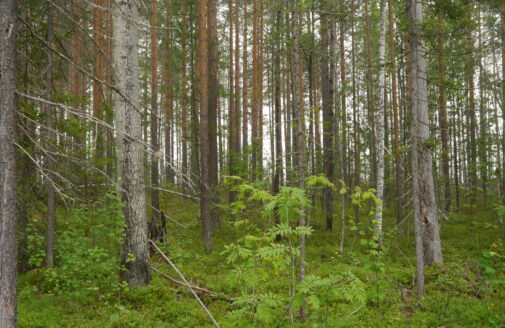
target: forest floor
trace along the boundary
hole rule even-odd
[[[396,232],[384,241],[386,247],[382,256],[371,260],[355,232],[348,227],[343,256],[340,252],[340,223],[336,217],[333,232],[324,231],[322,214],[318,210],[311,214],[310,223],[315,230],[307,241],[306,269],[308,276],[326,277],[335,275],[353,278],[339,283],[361,282],[351,287],[340,286],[338,293],[349,293],[345,298],[332,298],[326,294],[316,293],[320,299],[308,298],[309,318],[304,324],[294,318],[293,322],[288,311],[273,301],[260,309],[257,304],[244,312],[244,297],[262,291],[267,294],[283,294],[282,290],[289,288],[289,277],[277,272],[273,266],[263,268],[257,286],[248,290],[236,277],[237,264],[226,261],[225,246],[234,243],[241,237],[261,234],[266,224],[259,215],[251,217],[244,213],[238,216],[222,215],[223,226],[221,232],[214,234],[214,253],[206,256],[202,250],[197,203],[181,199],[177,196],[170,196],[162,201],[162,210],[186,228],[169,221],[168,238],[162,249],[191,283],[228,297],[238,298],[242,301],[235,304],[221,297],[202,295],[202,299],[221,327],[476,327],[505,327],[505,264],[504,257],[505,227],[497,222],[497,216],[493,210],[473,208],[454,212],[447,220],[443,220],[441,233],[443,246],[444,265],[426,268],[426,296],[421,299],[415,297],[414,277],[415,269],[415,251],[412,237],[396,239]],[[47,272],[43,269],[35,269],[19,276],[19,327],[212,327],[211,321],[186,288],[168,281],[156,272],[152,272],[152,282],[149,287],[132,290],[123,290],[104,297],[100,292],[64,291],[47,288]],[[180,279],[177,275],[159,255],[153,253],[151,265],[174,278]],[[391,231],[394,221],[393,214],[385,211],[385,232]]]

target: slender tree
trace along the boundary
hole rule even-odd
[[[218,151],[217,147],[218,143],[217,137],[218,127],[217,116],[218,118],[218,49],[217,26],[217,11],[216,0],[208,0],[207,27],[208,38],[207,42],[208,46],[208,105],[208,126],[207,128],[209,137],[209,185],[212,203],[211,210],[211,221],[213,229],[219,231],[220,229],[220,217],[217,205],[219,201],[216,189],[218,184]]]
[[[46,247],[46,266],[51,267],[54,265],[54,247],[56,235],[56,221],[54,180],[55,176],[55,164],[53,159],[51,156],[47,156],[46,161],[46,168],[47,172],[46,176],[47,180],[47,224]],[[48,146],[56,141],[54,126],[54,118],[53,107],[48,104],[44,104],[44,109],[46,117],[46,130],[45,139],[47,146]],[[46,97],[48,100],[52,100],[53,96],[53,77],[52,73],[53,67],[53,62],[52,49],[46,48],[47,63],[45,79]],[[52,5],[49,1],[48,3],[47,20],[47,27],[46,42],[49,48],[51,47],[54,39],[54,15]]]
[[[448,124],[446,101],[445,60],[445,42],[444,38],[441,34],[438,38],[438,48],[437,65],[439,90],[438,91],[439,95],[438,99],[439,107],[439,122],[441,133],[442,161],[442,166],[444,190],[444,197],[445,203],[444,207],[445,211],[449,211],[451,206],[451,192],[450,187],[449,164],[449,147]],[[444,23],[442,10],[439,9],[438,17],[439,23],[442,27]]]
[[[151,196],[152,218],[152,227],[159,227],[160,211],[159,184],[159,156],[160,148],[158,128],[158,119],[159,115],[158,104],[158,37],[157,28],[158,5],[157,0],[151,0],[151,16],[150,20],[151,26],[150,32],[151,64],[151,111],[150,116],[151,138],[152,155],[151,156]],[[156,236],[159,234],[152,234]]]
[[[377,179],[376,182],[376,195],[379,201],[376,206],[375,227],[375,232],[379,239],[382,234],[382,216],[384,196],[384,167],[385,161],[384,159],[385,137],[384,118],[386,110],[386,106],[385,95],[386,91],[385,68],[385,52],[386,30],[386,8],[385,0],[380,0],[380,25],[379,48],[379,103],[378,110],[375,117],[376,121],[376,143],[377,163],[376,167],[377,171],[375,175]]]
[[[330,181],[334,181],[334,175],[333,136],[334,132],[333,127],[334,116],[333,109],[333,80],[329,72],[329,46],[328,41],[329,37],[328,24],[328,17],[329,13],[328,2],[324,0],[321,3],[320,14],[321,26],[320,24],[321,44],[321,57],[320,61],[322,105],[323,119],[323,163],[324,173]],[[323,205],[326,215],[326,229],[331,231],[333,224],[333,190],[327,186],[323,191]]]
[[[400,227],[400,231],[403,231],[403,219],[402,206],[403,208],[402,199],[402,179],[400,139],[400,135],[398,103],[397,77],[396,72],[397,71],[395,49],[394,34],[395,30],[394,25],[394,17],[392,0],[388,0],[388,10],[389,32],[389,51],[391,66],[390,72],[391,78],[391,104],[393,112],[393,125],[394,147],[393,151],[394,155],[395,181],[396,215],[396,224]]]
[[[200,209],[200,213],[202,224],[202,235],[206,251],[209,253],[212,251],[211,211],[211,198],[210,181],[209,158],[209,118],[208,83],[209,79],[208,68],[208,22],[207,18],[208,0],[198,0],[198,29],[199,33],[198,40],[198,66],[199,88],[200,110],[200,176],[201,180]]]

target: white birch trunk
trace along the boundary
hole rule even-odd
[[[377,238],[381,239],[382,231],[382,220],[384,185],[384,148],[385,142],[384,137],[385,133],[384,128],[385,98],[385,52],[386,30],[386,18],[385,0],[380,0],[380,26],[379,49],[379,108],[376,117],[376,130],[377,134],[376,139],[377,161],[377,170],[376,175],[377,179],[376,184],[376,195],[380,202],[380,203],[376,205],[375,226],[374,230]]]

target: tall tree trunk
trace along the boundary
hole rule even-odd
[[[341,130],[341,141],[340,145],[341,151],[340,150],[341,173],[341,178],[348,186],[349,184],[347,170],[347,108],[346,104],[347,88],[345,53],[345,19],[343,13],[345,10],[345,3],[343,0],[340,5],[342,16],[339,21],[340,25],[339,32],[339,44],[340,66],[340,76],[341,92],[340,96],[341,104],[340,108]],[[345,198],[343,194],[341,198]],[[344,208],[343,204],[341,208]]]
[[[300,7],[297,0],[294,5],[293,25],[294,35],[293,60],[294,64],[294,89],[293,100],[295,104],[297,129],[297,157],[298,187],[303,190],[305,189],[305,129],[304,114],[303,93],[302,74],[303,74],[300,57],[301,45],[301,40]],[[305,235],[300,235],[300,254],[299,273],[300,281],[305,280],[305,268],[304,264],[305,260]],[[304,209],[302,209],[299,218],[299,225],[303,227],[306,225]],[[300,308],[300,318],[303,322],[306,317],[304,301]]]
[[[351,15],[351,50],[352,72],[352,93],[353,121],[353,130],[354,152],[354,179],[353,186],[356,187],[360,186],[360,138],[358,133],[360,128],[358,112],[358,106],[357,102],[358,94],[356,78],[356,71],[355,48],[355,42],[354,19],[354,15]],[[359,221],[359,207],[355,205],[355,219],[356,225]],[[352,10],[355,11],[355,4],[354,0],[352,0]]]
[[[229,59],[228,68],[229,73],[228,77],[229,107],[229,136],[228,145],[229,143],[228,155],[229,175],[236,175],[236,168],[235,159],[236,155],[235,150],[235,135],[238,131],[235,125],[236,120],[235,115],[237,117],[234,98],[238,96],[234,91],[234,75],[236,75],[233,58],[234,54],[233,31],[234,19],[233,0],[228,0],[229,37],[229,42],[228,55]],[[230,190],[229,195],[230,203],[236,201],[236,192]]]
[[[366,58],[366,88],[368,112],[368,117],[370,124],[370,155],[371,177],[370,181],[372,186],[375,187],[376,183],[377,161],[376,145],[375,116],[375,102],[373,80],[372,51],[372,43],[371,39],[372,29],[370,20],[369,5],[369,0],[364,0],[365,20],[365,36]]]
[[[164,85],[166,113],[165,120],[165,149],[166,181],[174,184],[174,153],[173,149],[174,137],[174,133],[173,129],[174,125],[174,112],[172,94],[172,74],[171,63],[172,41],[172,34],[170,29],[167,29],[165,33],[164,59],[165,65],[164,69],[165,73]],[[171,0],[167,0],[166,3],[168,8],[167,10],[166,25],[170,28],[171,26],[171,16],[170,14],[171,10],[170,6],[171,4]]]
[[[159,226],[160,213],[159,186],[159,158],[158,154],[160,150],[158,130],[158,119],[159,115],[158,104],[158,52],[157,19],[158,12],[157,7],[157,0],[151,0],[151,27],[150,31],[151,41],[151,111],[150,115],[151,137],[151,146],[152,150],[151,161],[151,190],[152,226],[157,227]],[[153,236],[159,234],[153,234]]]
[[[475,205],[477,189],[477,163],[476,140],[476,119],[475,102],[474,79],[475,60],[473,52],[474,50],[472,32],[472,28],[469,27],[467,32],[468,61],[466,65],[468,97],[468,103],[467,116],[470,122],[470,135],[468,155],[469,155],[469,181],[471,185],[471,193],[470,197],[471,205],[471,209]],[[472,18],[473,6],[473,0],[468,0],[468,6],[470,18]]]
[[[138,96],[140,92],[138,48],[138,37],[137,22],[139,18],[138,12],[140,4],[137,0],[122,0],[115,2],[115,12],[122,13],[114,16],[114,44],[113,55],[115,86],[118,92],[114,93],[114,102],[116,111],[115,124],[118,132],[116,145],[121,198],[124,204],[123,211],[126,223],[126,230],[121,252],[121,263],[126,269],[122,274],[122,278],[132,287],[147,285],[151,279],[149,261],[144,178],[141,115]]]
[[[414,215],[416,234],[417,280],[417,289],[420,296],[424,295],[424,266],[443,261],[439,230],[439,226],[432,168],[432,155],[427,143],[430,134],[429,127],[426,71],[425,46],[422,37],[421,27],[423,23],[423,4],[417,0],[410,0],[408,9],[411,59],[412,95],[412,164],[414,207]]]
[[[104,56],[106,49],[105,43],[104,14],[105,1],[101,0],[94,0],[95,7],[93,9],[93,38],[94,42],[93,55],[94,59],[93,62],[94,72],[96,79],[93,80],[93,114],[97,119],[102,120],[104,119],[104,101],[105,101],[102,81],[104,81]],[[98,124],[95,129],[96,137],[95,159],[97,160],[97,164],[101,162],[105,154],[105,149],[104,130],[102,125]],[[80,49],[73,44],[72,49],[80,52]],[[79,38],[75,31],[72,40],[74,44],[74,37]],[[77,39],[75,43],[80,43]],[[100,170],[102,165],[99,165]],[[80,74],[78,71],[76,74]]]
[[[375,117],[376,119],[376,151],[377,155],[376,176],[376,195],[380,203],[376,204],[375,223],[374,231],[378,238],[381,238],[382,232],[382,216],[384,197],[384,157],[385,139],[384,119],[386,108],[385,94],[386,90],[385,79],[385,53],[386,31],[386,8],[385,0],[380,0],[380,25],[379,48],[379,102],[378,110]]]
[[[248,24],[247,15],[247,5],[249,0],[242,0],[243,6],[243,40],[242,69],[242,108],[242,149],[244,154],[243,159],[247,161],[248,131],[248,70],[248,59],[247,34],[248,30],[247,28]]]
[[[328,21],[329,9],[326,1],[321,3],[320,13],[321,55],[320,61],[322,106],[323,116],[323,166],[325,175],[330,181],[334,181],[333,140],[333,123],[334,119],[333,106],[333,80],[329,73],[329,67],[328,58],[329,60],[328,27]],[[333,190],[327,186],[323,191],[323,205],[326,215],[326,230],[332,230],[333,220]]]
[[[232,6],[233,1],[229,0],[230,26],[230,35],[229,39],[230,45],[229,53],[230,61],[230,77],[229,81],[230,87],[230,134],[229,165],[230,175],[236,175],[239,173],[238,168],[238,162],[240,151],[240,87],[239,83],[240,79],[240,69],[239,58],[240,54],[239,49],[240,45],[239,40],[239,0],[235,0],[235,7]],[[236,199],[236,191],[230,191],[229,196],[230,202],[234,202]],[[233,24],[235,29],[235,52],[233,55]]]
[[[252,109],[251,113],[252,117],[252,123],[251,138],[252,150],[251,163],[252,177],[254,180],[257,176],[258,162],[258,130],[259,123],[258,121],[259,117],[258,113],[259,109],[259,88],[258,84],[259,78],[258,79],[259,69],[259,31],[258,20],[259,22],[258,13],[258,0],[253,0],[253,28],[252,34],[253,39],[252,50],[252,98],[251,100],[252,104]]]
[[[438,36],[438,54],[437,58],[438,74],[439,95],[438,99],[439,105],[439,122],[441,131],[442,155],[442,165],[444,189],[444,197],[445,205],[444,207],[445,211],[449,211],[451,206],[451,192],[450,187],[449,164],[449,146],[447,114],[445,94],[446,94],[445,67],[444,48],[445,44],[443,36]],[[439,23],[443,25],[443,14],[439,12]]]
[[[389,39],[389,49],[391,65],[391,96],[393,113],[393,117],[394,155],[395,177],[396,219],[396,223],[401,233],[404,229],[402,207],[402,177],[400,145],[400,132],[399,125],[398,102],[396,70],[396,61],[394,37],[394,17],[392,0],[388,0]]]
[[[216,188],[218,184],[218,154],[217,147],[218,143],[217,136],[218,124],[217,120],[218,100],[218,49],[217,26],[217,13],[216,0],[208,0],[207,26],[208,40],[208,80],[208,114],[209,154],[209,186],[211,194],[211,220],[212,228],[217,231],[221,230],[220,221],[220,217],[217,205],[219,201]]]
[[[501,8],[501,50],[502,54],[501,55],[502,81],[505,81],[505,2]],[[502,83],[502,134],[501,142],[502,150],[502,159],[505,159],[505,83]],[[502,201],[505,206],[505,172],[501,174],[502,182],[501,180],[502,197]],[[505,165],[502,160],[501,170],[503,171],[505,169]]]
[[[56,235],[56,229],[55,204],[54,171],[55,167],[53,159],[49,156],[46,157],[47,183],[47,225],[46,248],[46,266],[51,267],[54,265],[54,247]],[[46,117],[46,147],[50,147],[50,145],[56,141],[56,136],[53,128],[54,124],[54,116],[53,109],[50,105],[46,104],[44,105]],[[46,48],[47,64],[45,80],[46,96],[47,100],[52,100],[53,96],[52,73],[53,65],[52,60],[52,50]],[[52,4],[48,3],[47,20],[47,29],[46,42],[48,46],[51,46],[54,38],[53,21],[54,16],[53,11]]]
[[[208,54],[209,47],[208,40],[208,19],[207,21],[208,0],[198,0],[198,27],[199,31],[198,46],[198,69],[199,87],[200,109],[200,176],[201,180],[200,213],[202,224],[202,235],[205,248],[208,253],[212,252],[211,210],[211,199],[209,157],[209,90],[208,86],[209,78],[208,63],[209,65]]]
[[[106,57],[110,59],[106,63],[106,80],[108,85],[113,85],[113,80],[112,53],[113,43],[112,38],[113,30],[112,5],[112,0],[105,0],[106,10],[107,8],[106,33],[107,38],[105,47]],[[113,178],[114,156],[114,152],[113,129],[107,129],[106,136],[106,154],[108,161],[106,169],[107,176]],[[113,125],[113,115],[114,111],[110,105],[110,109],[106,111],[106,122],[111,125]],[[109,88],[107,88],[107,104],[112,105],[112,95],[113,91]]]
[[[235,0],[235,16],[234,14],[235,22],[235,53],[234,57],[235,63],[235,68],[234,72],[235,76],[235,82],[234,80],[235,87],[234,91],[235,99],[235,115],[233,124],[235,125],[236,130],[234,144],[235,148],[234,150],[237,156],[240,152],[240,89],[240,50],[239,27],[239,8],[240,0]],[[229,41],[232,42],[232,40]]]
[[[277,194],[280,189],[282,170],[282,134],[281,127],[282,129],[281,114],[281,91],[280,68],[281,70],[280,61],[280,28],[282,17],[282,5],[278,3],[276,11],[276,17],[275,30],[277,38],[274,47],[273,61],[274,97],[274,113],[275,135],[275,148],[274,161],[275,165],[272,183],[272,190],[273,194]],[[276,215],[276,223],[280,223],[278,218]]]
[[[192,170],[189,170],[188,157],[188,140],[190,140],[190,134],[188,130],[188,103],[187,72],[187,39],[189,31],[188,30],[188,15],[189,15],[187,3],[183,2],[181,10],[182,14],[181,31],[181,83],[181,135],[181,176],[182,190],[184,194],[190,184]],[[191,92],[193,100],[193,86]]]
[[[18,220],[17,209],[16,151],[15,147],[16,137],[16,101],[15,97],[16,83],[16,27],[17,23],[16,14],[16,0],[6,0],[0,2],[0,56],[0,155],[0,202],[0,260],[0,327],[9,328],[17,328],[17,233],[17,224]]]

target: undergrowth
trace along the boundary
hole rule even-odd
[[[345,251],[340,252],[340,231],[323,231],[324,219],[319,205],[311,206],[310,196],[320,199],[316,189],[309,195],[297,194],[295,189],[284,189],[280,196],[274,197],[257,186],[243,185],[236,181],[242,195],[232,207],[222,207],[222,230],[214,234],[214,253],[204,256],[198,216],[198,204],[175,195],[164,195],[162,209],[168,217],[167,242],[160,246],[191,283],[213,291],[219,296],[201,295],[203,301],[222,327],[505,327],[505,230],[494,209],[454,211],[441,225],[444,265],[426,268],[426,296],[420,300],[414,293],[415,252],[412,236],[397,237],[393,214],[385,210],[383,243],[377,244],[372,232],[373,222],[369,212],[374,202],[362,201],[360,222],[355,224],[353,204],[347,204]],[[118,282],[119,265],[117,259],[119,243],[122,232],[120,206],[112,192],[106,200],[91,207],[78,207],[58,216],[58,263],[55,269],[41,269],[41,255],[37,247],[32,247],[31,270],[19,277],[19,327],[212,327],[211,322],[185,286],[174,284],[153,271],[152,285],[145,288],[129,290]],[[307,235],[306,278],[302,284],[298,281],[295,266],[300,257],[296,242],[301,233]],[[151,266],[175,278],[179,278],[158,254],[152,253]],[[312,228],[297,228],[295,223],[299,208],[304,208]],[[310,315],[305,323],[299,323],[297,310],[303,294]],[[33,245],[43,248],[42,241],[33,237]],[[274,225],[274,211],[279,213],[280,224]],[[34,237],[40,227],[31,226]],[[236,300],[230,302],[220,294]]]

